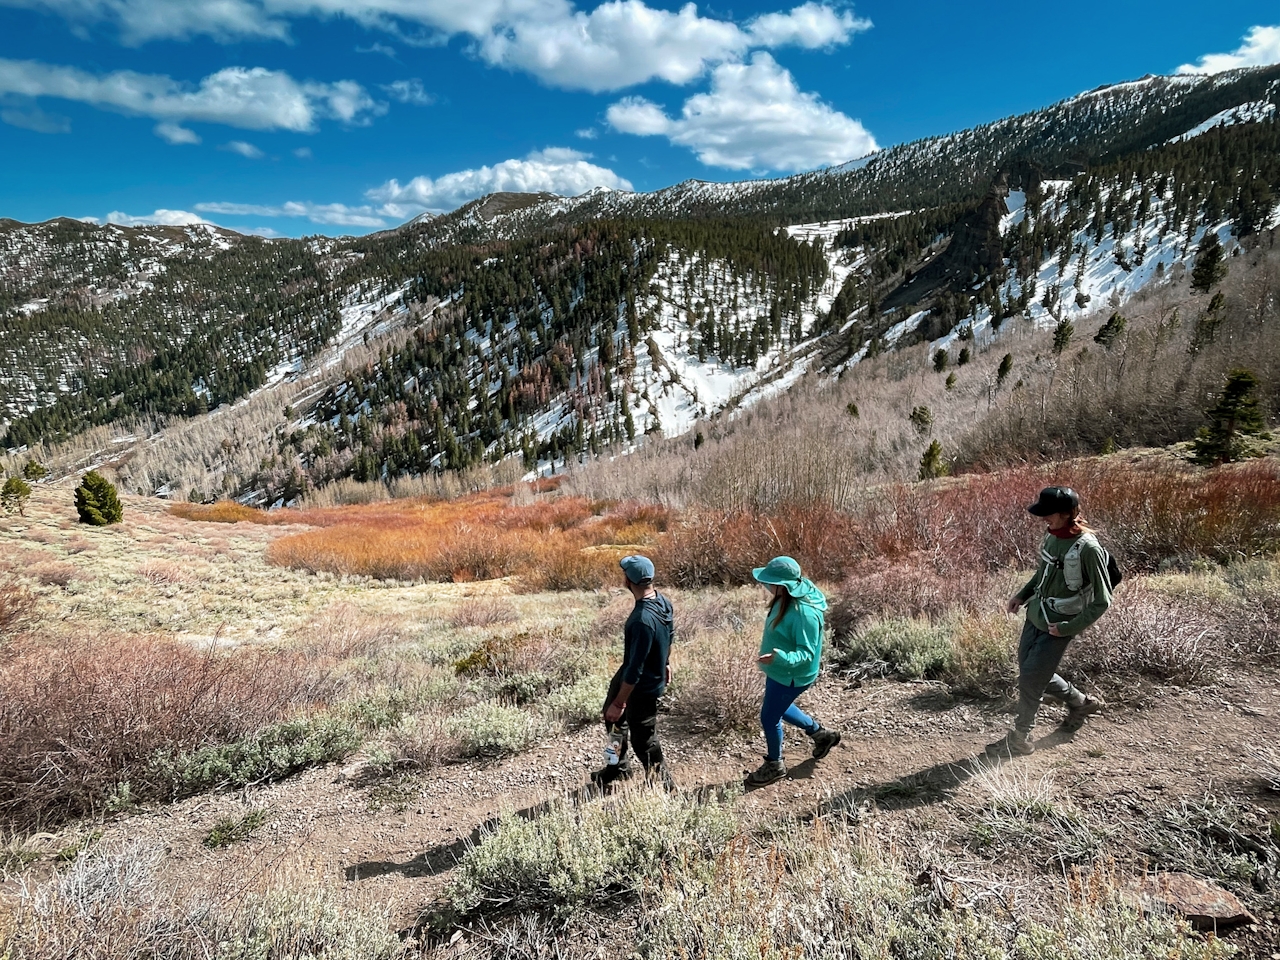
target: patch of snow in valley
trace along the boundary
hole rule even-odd
[[[1269,101],[1256,101],[1239,105],[1222,111],[1207,119],[1185,133],[1170,139],[1167,143],[1175,143],[1190,140],[1220,126],[1228,126],[1245,123],[1265,121],[1275,113],[1276,105]]]

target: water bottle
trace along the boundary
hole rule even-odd
[[[604,755],[606,766],[616,766],[620,761],[620,753],[622,742],[622,738],[616,727],[612,725],[608,727],[604,751]]]

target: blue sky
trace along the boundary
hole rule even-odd
[[[1143,75],[1280,61],[1280,28],[1274,2],[1132,2],[1078,12],[1056,5],[1003,2],[723,2],[694,6],[655,0],[12,0],[0,1],[0,216],[32,222],[64,215],[127,223],[207,221],[271,235],[360,233],[395,224],[424,210],[443,211],[495,189],[547,190],[568,195],[598,186],[651,191],[689,178],[727,180],[780,175],[842,162],[874,149],[1030,110],[1090,88]]]

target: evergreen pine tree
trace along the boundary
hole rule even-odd
[[[98,526],[103,526],[119,522],[123,519],[123,510],[114,485],[96,471],[89,471],[75,491],[74,500],[80,522]]]
[[[21,516],[25,516],[25,505],[32,492],[30,485],[18,476],[10,476],[0,490],[0,507],[7,513],[17,512]]]
[[[1063,318],[1055,327],[1053,343],[1053,352],[1060,355],[1069,345],[1074,334],[1074,326],[1070,320]]]
[[[1206,292],[1226,275],[1227,269],[1221,244],[1216,233],[1212,231],[1206,231],[1197,249],[1196,259],[1191,276],[1191,289]]]
[[[949,471],[947,464],[942,460],[942,449],[939,441],[935,439],[930,444],[922,456],[919,469],[919,479],[924,480],[935,479],[946,475]]]
[[[997,370],[997,385],[1002,384],[1012,370],[1013,364],[1013,359],[1011,354],[1007,353],[1002,359]]]
[[[1264,418],[1256,393],[1259,382],[1253,372],[1237,367],[1227,374],[1222,392],[1206,413],[1210,424],[1200,430],[1192,444],[1193,459],[1201,465],[1212,466],[1257,455],[1255,440],[1263,436]]]
[[[38,481],[48,476],[49,470],[33,458],[29,458],[23,468],[23,479],[30,481]]]
[[[1127,325],[1127,319],[1117,312],[1114,312],[1093,337],[1095,342],[1109,349],[1116,341],[1124,331]]]

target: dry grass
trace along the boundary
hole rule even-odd
[[[190,567],[174,562],[155,559],[145,561],[137,567],[137,573],[139,577],[155,585],[173,585],[187,583],[192,579],[193,573]]]
[[[462,629],[476,627],[486,627],[512,623],[518,620],[518,613],[512,603],[502,598],[483,596],[468,599],[454,606],[447,616],[448,622],[455,628]]]
[[[51,586],[66,587],[77,578],[78,570],[74,565],[68,563],[56,561],[46,561],[30,567],[27,572],[29,576],[43,586]]]

